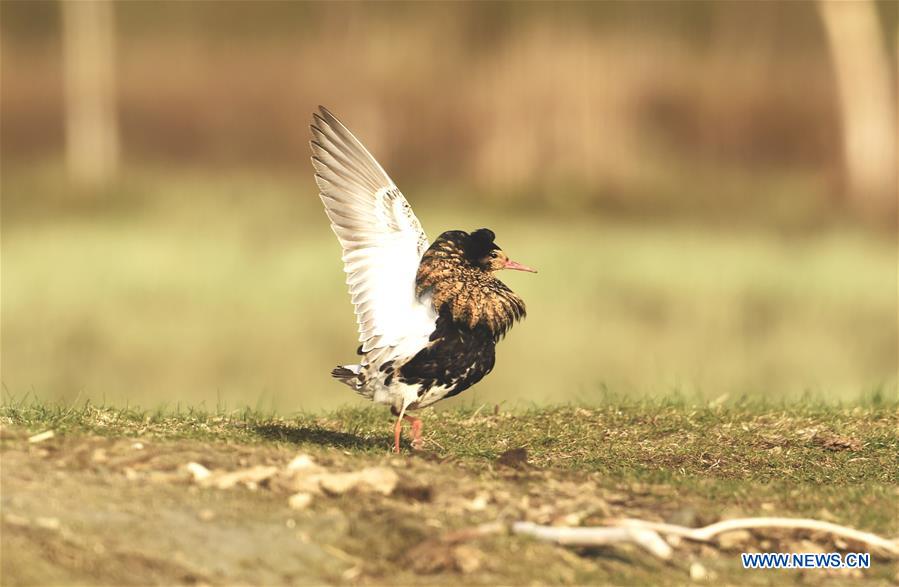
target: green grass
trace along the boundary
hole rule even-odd
[[[15,396],[30,392],[47,400],[132,404],[249,405],[279,411],[332,409],[352,399],[352,394],[328,377],[331,366],[354,358],[355,325],[343,282],[337,245],[306,178],[130,175],[108,194],[80,199],[52,174],[4,177],[2,296],[3,383]],[[492,227],[511,256],[541,269],[539,275],[501,275],[528,302],[528,317],[499,345],[497,368],[486,380],[449,404],[488,401],[515,405],[600,402],[605,389],[613,389],[625,397],[666,396],[675,391],[702,401],[719,398],[796,398],[808,394],[829,401],[851,400],[878,387],[896,397],[896,254],[893,242],[856,228],[838,226],[821,232],[781,234],[747,226],[739,230],[671,223],[611,221],[601,216],[535,210],[512,213],[507,205],[441,195],[442,206],[416,204],[416,189],[408,194],[431,238],[448,228]]]
[[[530,462],[536,466],[579,471],[601,471],[616,476],[666,483],[689,477],[759,482],[809,483],[839,485],[869,482],[899,483],[899,408],[895,403],[846,407],[796,404],[770,407],[763,404],[713,407],[695,407],[675,402],[645,402],[599,407],[563,407],[497,412],[473,408],[423,412],[427,440],[432,450],[465,462],[491,462],[508,449],[526,447]],[[91,404],[68,408],[24,400],[15,404],[8,402],[0,410],[3,422],[32,432],[51,428],[61,434],[97,434],[105,436],[146,436],[159,439],[337,446],[361,454],[382,454],[391,444],[392,418],[386,410],[377,408],[345,408],[325,414],[298,414],[286,417],[249,410],[208,412],[196,409],[143,411],[139,409],[98,407]]]

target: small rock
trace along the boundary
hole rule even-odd
[[[399,478],[396,472],[388,468],[382,467],[368,468],[362,471],[362,478],[364,483],[368,485],[375,491],[384,495],[388,495],[393,492],[398,482]]]
[[[317,480],[321,488],[331,495],[341,495],[360,485],[359,473],[335,473],[320,476]]]
[[[215,517],[215,513],[210,509],[203,509],[198,512],[197,517],[202,521],[212,521]]]
[[[28,438],[28,442],[33,444],[42,442],[51,439],[55,436],[55,432],[52,430],[49,430],[36,434]]]
[[[301,492],[293,495],[289,498],[288,503],[289,507],[296,510],[302,510],[307,508],[311,504],[313,497],[310,493]]]
[[[317,472],[323,470],[322,467],[316,464],[310,455],[306,454],[300,454],[295,457],[291,461],[287,466],[287,471],[296,471]]]
[[[744,545],[751,541],[752,537],[751,533],[746,530],[736,530],[732,531],[726,532],[718,536],[718,544],[722,549],[729,550],[735,549]]]
[[[392,493],[396,486],[399,478],[396,472],[386,467],[369,467],[357,472],[326,474],[318,476],[319,484],[324,491],[333,495],[340,495],[352,490],[369,490],[386,495]]]
[[[194,481],[197,482],[202,482],[209,478],[212,474],[205,466],[195,462],[190,462],[185,465],[185,469],[191,474]]]
[[[489,495],[483,492],[477,494],[472,500],[465,505],[465,508],[470,511],[482,511],[486,509],[489,502]]]
[[[694,562],[690,564],[689,570],[690,578],[695,581],[703,581],[707,579],[709,575],[707,570],[700,562]]]
[[[321,494],[322,492],[319,482],[320,475],[308,475],[304,473],[295,473],[286,479],[276,478],[277,485],[283,485],[285,491],[295,493],[300,492],[314,494]]]
[[[250,468],[231,472],[216,476],[209,480],[213,485],[219,489],[229,489],[240,483],[253,490],[257,489],[259,483],[268,479],[273,476],[278,472],[278,468],[274,466],[255,466]]]
[[[145,447],[143,443],[138,441],[139,442],[134,442],[130,447],[134,450],[143,450]]]
[[[525,468],[528,464],[528,453],[526,448],[521,447],[508,450],[502,453],[497,460],[497,465],[514,468]]]
[[[464,574],[474,573],[480,569],[482,565],[482,553],[478,550],[470,546],[464,545],[458,545],[453,550],[453,557],[456,568]]]

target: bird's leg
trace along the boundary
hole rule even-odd
[[[400,414],[397,419],[395,426],[394,432],[395,438],[395,443],[394,447],[393,452],[398,454],[400,451],[400,440],[402,432],[402,423],[404,418],[403,414]]]
[[[411,422],[413,439],[412,442],[412,448],[416,450],[420,450],[423,448],[422,431],[422,422],[419,418],[407,415],[403,417]]]

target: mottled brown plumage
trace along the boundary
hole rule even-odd
[[[491,232],[484,229],[486,233],[480,244],[475,237],[480,231],[470,235],[462,231],[451,231],[443,233],[424,253],[416,276],[416,295],[420,297],[430,290],[435,308],[440,309],[445,305],[450,311],[454,321],[473,329],[480,324],[487,326],[497,341],[519,320],[527,314],[524,301],[496,277],[492,271],[503,266],[507,259],[502,251],[492,243],[493,237]],[[472,239],[476,240],[474,248],[467,241]]]

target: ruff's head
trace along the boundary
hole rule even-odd
[[[475,266],[486,272],[491,272],[505,269],[509,269],[537,273],[535,269],[511,260],[501,248],[495,244],[495,234],[487,228],[480,228],[467,236],[463,245],[466,258]]]

